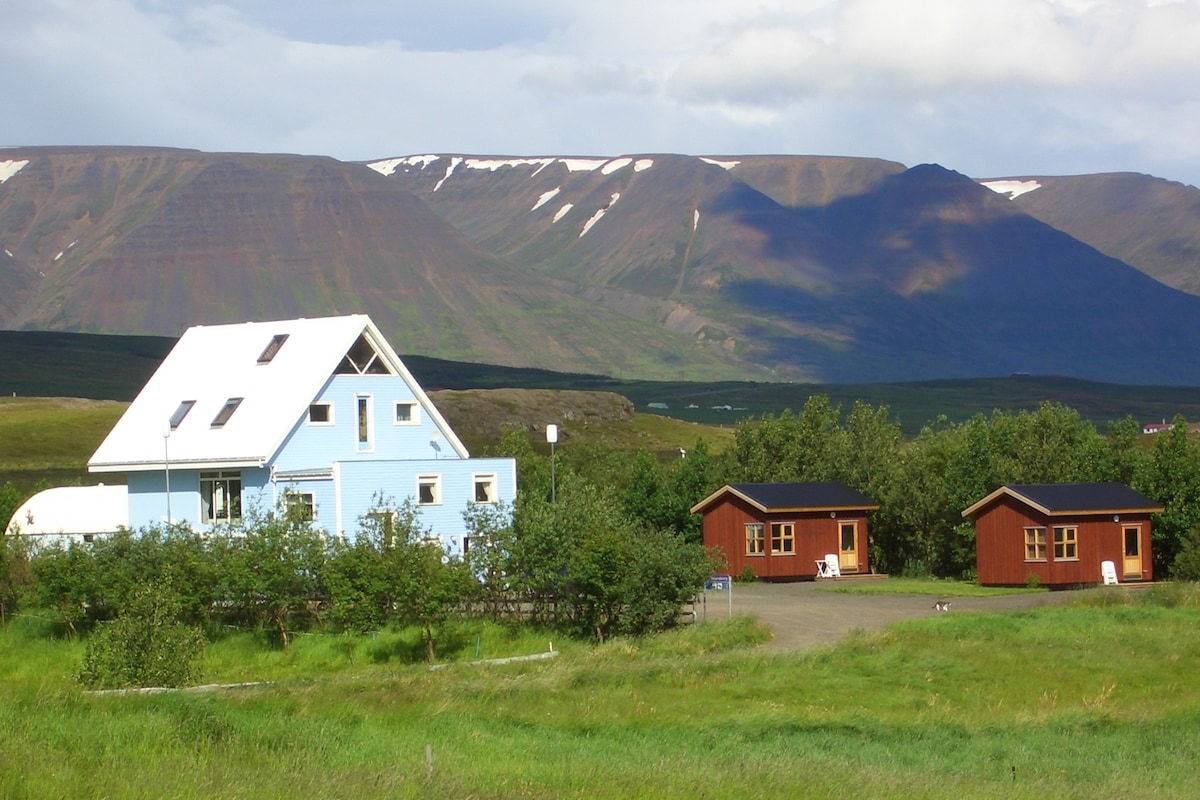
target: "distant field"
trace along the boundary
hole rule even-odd
[[[1131,416],[1143,423],[1168,419],[1180,413],[1190,420],[1200,420],[1200,387],[1166,387],[1105,384],[1058,377],[1020,376],[906,383],[853,385],[727,382],[720,383],[620,381],[607,377],[447,361],[410,354],[403,359],[418,381],[428,389],[544,388],[613,391],[630,399],[639,411],[707,425],[731,426],[741,419],[800,409],[810,394],[825,394],[847,411],[857,399],[875,406],[887,405],[908,436],[941,415],[952,421],[963,421],[977,413],[1034,408],[1050,400],[1073,408],[1103,431],[1106,422]],[[0,331],[0,395],[84,397],[98,399],[131,400],[174,343],[168,338]]]

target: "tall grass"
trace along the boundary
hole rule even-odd
[[[213,694],[106,697],[85,696],[70,684],[81,647],[12,623],[0,638],[0,753],[21,769],[0,771],[0,796],[219,797],[892,797],[1186,797],[1197,789],[1194,765],[1200,756],[1200,684],[1193,676],[1200,650],[1200,611],[1194,589],[1161,593],[1088,593],[1088,603],[1007,614],[948,614],[852,636],[836,645],[792,653],[754,646],[765,634],[748,619],[705,624],[651,639],[613,641],[601,647],[570,646],[555,660],[431,671],[395,655],[368,660],[365,639],[352,662],[340,653],[338,637],[307,637],[295,643],[290,664],[252,635],[238,633],[211,646],[211,677],[271,677],[270,687]],[[495,641],[495,656],[535,644]],[[474,641],[455,658],[473,661]],[[399,631],[386,652],[403,652]]]

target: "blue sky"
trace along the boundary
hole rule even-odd
[[[228,0],[222,3],[181,0],[3,0],[0,4],[0,71],[5,84],[0,144],[159,145],[217,151],[294,152],[362,161],[422,153],[607,156],[668,152],[708,155],[776,153],[870,156],[914,164],[933,161],[976,178],[1136,170],[1200,186],[1200,0],[504,0]]]

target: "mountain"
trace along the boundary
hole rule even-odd
[[[581,294],[625,314],[653,310],[673,330],[722,343],[781,378],[841,382],[978,376],[1023,372],[1072,375],[1124,383],[1200,382],[1200,362],[1182,343],[1198,341],[1188,320],[1200,309],[1194,298],[1164,285],[1032,217],[1005,197],[937,164],[911,168],[871,159],[764,156],[713,158],[647,155],[617,159],[546,159],[421,156],[372,163],[373,168],[401,183],[470,239],[507,260],[578,285]]]
[[[1112,173],[1095,175],[990,179],[982,182],[997,191],[1008,194],[1021,210],[1083,242],[1148,274],[1163,283],[1190,293],[1200,295],[1200,188],[1145,175],[1132,173]]]
[[[619,158],[419,156],[359,164],[312,156],[207,153],[145,148],[13,148],[0,157],[0,328],[177,335],[189,324],[364,311],[371,314],[400,351],[460,360],[658,379],[765,379],[840,382],[903,381],[1029,372],[1127,383],[1200,384],[1200,297],[1174,290],[1027,212],[1022,204],[938,164],[912,167],[874,159],[790,156],[700,157],[654,153]],[[1127,228],[1152,241],[1154,214],[1131,215]]]
[[[357,312],[369,313],[401,351],[506,365],[637,374],[673,363],[672,372],[745,377],[751,369],[721,353],[643,321],[614,313],[484,251],[430,211],[415,196],[367,167],[319,157],[224,154],[133,148],[88,149],[20,148],[4,152],[8,163],[28,162],[0,186],[0,243],[11,256],[0,262],[0,285],[7,300],[0,308],[0,327],[20,329],[179,335],[188,325]]]

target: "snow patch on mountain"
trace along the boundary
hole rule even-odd
[[[581,231],[578,238],[582,238],[592,227],[596,223],[604,216],[607,211],[611,209],[620,198],[620,193],[613,193],[607,206],[596,211],[590,219],[586,222]]]
[[[460,157],[456,157],[451,159],[450,165],[448,167],[446,172],[433,189],[434,192],[438,191],[445,182],[453,173],[459,165],[463,163],[464,159]]]
[[[731,170],[742,162],[736,160],[734,161],[724,161],[703,157],[699,159],[705,163],[720,167],[727,170]]]
[[[0,161],[0,184],[2,184],[18,172],[29,163],[28,160],[7,160],[5,161]]]
[[[561,190],[561,186],[555,188],[540,195],[538,200],[529,211],[535,211],[549,201],[559,194]]]
[[[634,165],[634,172],[641,172],[646,170],[653,166],[653,159],[639,159]]]
[[[556,223],[573,208],[573,203],[565,203],[554,216],[551,223]]]
[[[1011,200],[1021,195],[1041,188],[1041,184],[1035,180],[1020,181],[1018,180],[996,180],[980,182],[982,185],[999,194],[1008,194]]]

